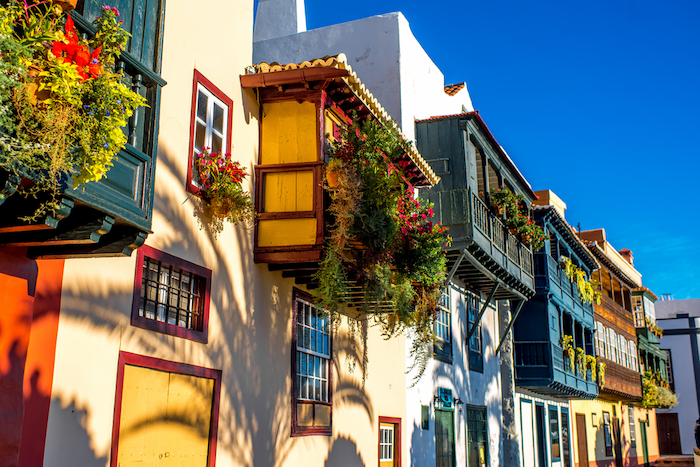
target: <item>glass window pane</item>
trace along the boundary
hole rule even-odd
[[[224,132],[225,109],[215,103],[214,105],[213,120],[213,129],[222,135]]]
[[[207,118],[208,98],[206,94],[201,91],[198,92],[197,113],[197,117],[202,120],[206,122]]]
[[[211,151],[214,152],[221,153],[222,151],[223,141],[220,135],[213,134],[212,137]]]
[[[197,121],[196,125],[195,134],[195,149],[197,152],[201,152],[202,148],[206,146],[206,126],[198,121]]]

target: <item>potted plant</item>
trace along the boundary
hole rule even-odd
[[[578,367],[579,372],[585,380],[586,374],[586,363],[587,365],[586,355],[584,349],[577,347],[576,350],[576,360]]]
[[[83,39],[76,30],[72,18],[45,1],[33,4],[12,0],[5,6],[0,6],[0,107],[4,108],[0,116],[0,167],[14,179],[25,179],[17,191],[26,197],[48,197],[26,221],[30,221],[53,211],[58,207],[57,196],[69,186],[76,188],[85,183],[101,179],[111,167],[114,159],[127,142],[122,128],[136,109],[145,104],[145,99],[124,84],[122,73],[115,70],[115,63],[124,49],[129,35],[120,25],[117,8],[104,6],[101,15],[93,23],[97,31],[90,39]]]
[[[591,380],[592,382],[596,382],[596,378],[597,374],[596,369],[596,357],[591,355],[586,355],[586,364],[590,370],[591,372]]]
[[[332,158],[326,165],[325,174],[327,187],[330,189],[338,189],[338,180],[340,172],[340,168],[342,167],[342,163],[341,159],[337,158]]]
[[[226,220],[233,224],[251,222],[255,215],[254,206],[250,194],[242,188],[242,183],[247,175],[246,171],[241,167],[239,162],[232,161],[230,153],[222,154],[210,151],[206,146],[196,159],[197,167],[201,183],[203,197],[210,207],[212,215],[215,219]]]
[[[595,280],[586,281],[586,273],[573,263],[570,258],[562,255],[559,259],[559,263],[568,279],[573,283],[576,283],[580,300],[584,303],[593,303],[600,304],[602,295],[598,290],[594,290],[600,286]]]
[[[565,357],[568,357],[569,366],[571,373],[575,373],[575,350],[573,346],[573,337],[569,335],[562,335],[561,341],[562,347],[565,353]]]
[[[598,371],[599,385],[601,388],[604,387],[605,383],[605,373],[606,365],[603,361],[598,361]]]

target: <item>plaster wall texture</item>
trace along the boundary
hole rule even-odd
[[[603,412],[610,413],[611,432],[612,434],[613,414],[613,407],[620,424],[623,465],[643,465],[642,448],[639,425],[640,421],[649,418],[649,425],[647,429],[647,442],[649,461],[654,462],[659,456],[659,452],[656,425],[656,417],[654,409],[645,409],[641,407],[634,406],[634,414],[636,437],[636,446],[631,448],[631,438],[628,411],[629,406],[620,402],[607,401],[602,399],[588,400],[571,400],[570,404],[573,428],[572,429],[572,449],[575,462],[579,463],[575,416],[577,413],[585,415],[588,452],[589,462],[593,465],[614,465],[614,455],[606,457],[605,450],[603,419]],[[595,427],[592,422],[592,414],[597,414],[597,422]]]
[[[196,14],[212,19],[209,30],[222,33],[204,34],[191,28],[192,10],[188,5],[170,1],[167,5],[161,76],[169,83],[162,91],[153,231],[146,244],[212,270],[212,279],[208,344],[203,344],[130,326],[136,257],[66,260],[44,464],[48,466],[103,466],[109,462],[115,402],[118,356],[123,351],[222,371],[216,464],[220,466],[331,465],[374,465],[378,463],[378,416],[405,417],[405,338],[383,340],[377,327],[369,327],[366,340],[349,338],[346,320],[334,340],[332,368],[334,383],[332,436],[291,437],[291,376],[292,296],[294,281],[253,262],[253,230],[227,225],[217,238],[194,218],[193,198],[185,192],[193,77],[195,67],[233,100],[232,156],[251,172],[258,155],[258,109],[253,92],[241,89],[238,77],[251,62],[253,1],[217,1],[199,5]],[[403,459],[407,458],[406,428],[402,433]],[[362,364],[365,347],[370,361],[365,369]],[[367,375],[363,386],[363,367]]]
[[[676,313],[687,313],[692,317],[700,317],[700,299],[681,299],[677,300],[659,300],[655,302],[656,316],[658,318],[670,318],[675,317]]]
[[[460,113],[463,108],[474,110],[466,87],[453,97],[444,93],[444,76],[413,35],[407,20],[399,11],[316,29],[300,33],[255,42],[253,57],[255,63],[265,62],[296,63],[314,58],[343,53],[362,82],[373,94],[395,120],[409,139],[415,139],[414,119],[422,119],[432,116]]]
[[[502,408],[500,370],[499,360],[494,354],[499,335],[498,314],[494,306],[489,307],[482,318],[482,337],[484,357],[483,373],[468,370],[468,350],[466,346],[467,328],[466,310],[463,296],[459,289],[464,287],[459,281],[454,281],[450,296],[452,315],[452,342],[453,360],[451,364],[434,359],[430,361],[422,378],[412,387],[414,373],[407,375],[406,407],[407,411],[407,435],[411,443],[410,462],[405,465],[421,466],[435,464],[436,460],[435,431],[435,408],[434,397],[438,392],[438,387],[451,389],[454,398],[458,398],[465,404],[486,407],[489,445],[489,465],[493,467],[503,465],[501,422]],[[455,409],[455,443],[456,465],[467,465],[466,409]],[[428,430],[421,429],[421,408],[424,404],[430,407],[430,421]]]
[[[253,40],[255,41],[268,39],[282,35],[294,34],[298,32],[302,32],[306,30],[306,21],[304,4],[304,0],[258,0],[258,5],[256,13],[256,21],[253,34]]]
[[[671,409],[665,410],[658,409],[659,413],[677,413],[680,432],[682,453],[692,455],[695,444],[694,431],[695,422],[700,415],[700,409],[698,405],[698,381],[700,374],[693,360],[700,358],[700,349],[696,344],[695,349],[689,334],[672,335],[665,332],[659,344],[662,349],[671,349],[671,361],[675,392],[678,397],[678,405]],[[686,329],[700,325],[700,320],[693,318],[664,318],[658,319],[657,324],[665,331]],[[659,315],[659,304],[668,302],[657,302],[657,319]],[[681,306],[682,312],[690,312],[691,310]],[[669,315],[674,316],[677,311],[672,311]]]

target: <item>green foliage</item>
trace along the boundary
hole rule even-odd
[[[576,282],[580,300],[584,303],[593,303],[600,304],[602,295],[597,289],[600,285],[594,280],[586,281],[586,273],[575,265],[571,260],[571,259],[565,256],[561,256],[559,259],[559,264],[563,267],[566,277],[572,282]]]
[[[532,246],[533,251],[538,251],[542,248],[547,237],[544,230],[528,217],[528,210],[522,195],[516,194],[507,189],[496,188],[491,190],[490,195],[492,204],[504,212],[506,225],[510,229],[516,232],[524,243]]]
[[[25,196],[48,196],[29,220],[45,215],[55,209],[57,196],[68,186],[78,187],[86,183],[101,179],[111,167],[116,156],[126,143],[126,136],[122,130],[135,110],[145,104],[145,99],[124,84],[122,74],[115,71],[114,65],[129,36],[119,25],[115,11],[106,6],[94,24],[97,28],[96,36],[86,41],[80,38],[70,17],[46,3],[29,5],[12,0],[6,7],[0,7],[0,75],[0,107],[3,111],[0,117],[0,167],[13,175],[31,179],[36,185],[18,190]]]
[[[585,378],[586,374],[586,369],[587,363],[585,351],[582,348],[578,347],[576,349],[576,361],[580,375]]]
[[[604,362],[600,361],[598,363],[598,369],[599,387],[602,387],[601,388],[605,386],[605,373],[606,365]]]
[[[562,347],[567,354],[569,359],[569,365],[571,373],[575,373],[575,349],[573,346],[573,337],[569,335],[562,335],[561,341]]]
[[[596,382],[597,371],[596,370],[596,363],[597,361],[595,356],[590,355],[586,355],[586,364],[591,371],[591,376],[592,382]]]
[[[415,367],[421,375],[432,351],[435,312],[445,278],[446,258],[441,248],[449,239],[445,228],[432,222],[433,207],[414,198],[412,188],[407,185],[402,167],[394,163],[403,153],[400,135],[392,123],[381,124],[369,119],[361,120],[353,116],[353,124],[343,130],[340,142],[335,145],[333,156],[327,167],[326,177],[332,169],[338,178],[335,188],[324,184],[331,201],[328,209],[332,220],[329,226],[320,269],[315,277],[319,282],[318,305],[329,311],[336,322],[338,313],[345,310],[349,283],[360,285],[364,303],[360,311],[371,315],[387,338],[407,330],[412,334]],[[392,311],[388,314],[387,303]]]
[[[666,409],[671,408],[677,404],[678,400],[677,395],[670,390],[660,374],[654,374],[648,370],[642,375],[643,391],[643,396],[642,403],[645,408],[653,408],[653,407]]]

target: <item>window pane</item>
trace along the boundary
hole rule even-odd
[[[207,118],[208,98],[206,94],[201,91],[198,92],[197,113],[197,117],[202,121],[206,122]]]
[[[213,121],[213,129],[220,134],[224,134],[224,130],[225,110],[220,105],[214,104]]]
[[[195,149],[197,152],[201,152],[202,148],[206,146],[206,126],[198,121],[197,121],[196,125],[195,134]]]
[[[212,138],[211,151],[214,152],[221,153],[222,151],[223,142],[221,137],[213,133]]]

